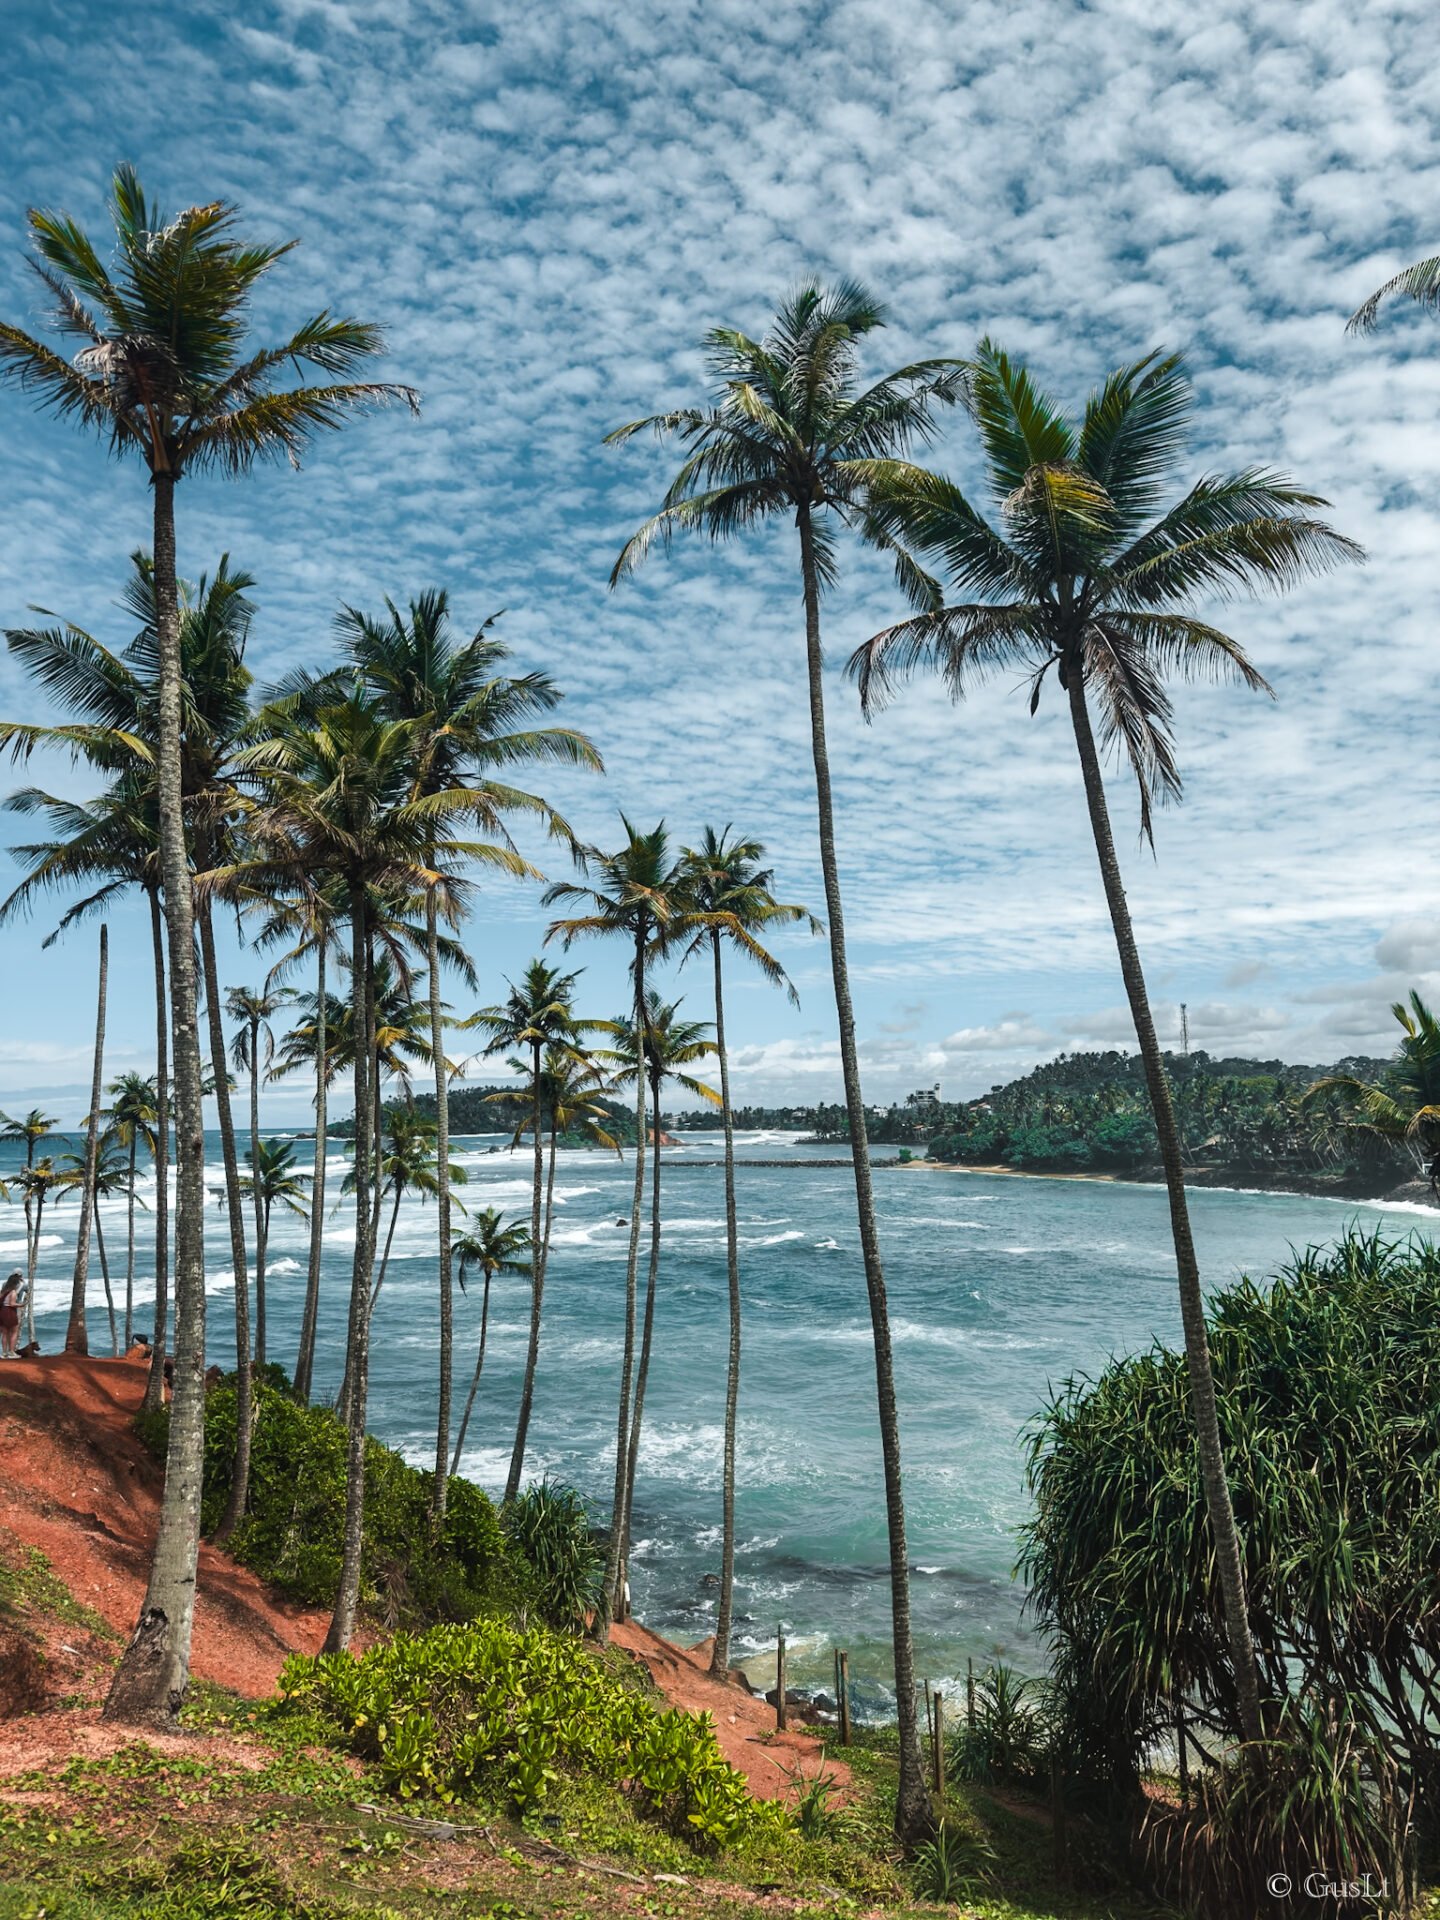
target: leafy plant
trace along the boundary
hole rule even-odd
[[[947,1818],[940,1821],[932,1838],[917,1853],[912,1870],[913,1884],[921,1898],[947,1904],[972,1896],[978,1882],[985,1878],[994,1860],[993,1850],[983,1836],[973,1828]]]
[[[604,1556],[592,1529],[589,1507],[576,1490],[546,1482],[533,1486],[502,1509],[501,1524],[512,1553],[521,1557],[533,1576],[536,1606],[542,1618],[554,1628],[578,1630],[600,1600]]]
[[[956,1727],[947,1742],[946,1765],[948,1778],[960,1783],[1032,1785],[1047,1776],[1053,1744],[1046,1707],[1037,1696],[1041,1682],[1022,1679],[1006,1664],[998,1663],[977,1679],[974,1720]]]

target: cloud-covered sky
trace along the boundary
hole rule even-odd
[[[1389,1002],[1414,983],[1440,992],[1435,787],[1440,321],[1397,309],[1370,340],[1346,339],[1344,318],[1392,270],[1440,246],[1440,79],[1423,4],[1212,5],[894,0],[520,5],[514,0],[315,0],[103,7],[88,0],[20,0],[6,10],[9,62],[0,183],[0,309],[34,325],[39,302],[23,261],[26,204],[59,205],[99,231],[108,171],[127,157],[166,206],[228,196],[257,236],[300,239],[256,306],[257,332],[273,335],[323,305],[384,324],[390,375],[423,389],[423,418],[378,417],[317,448],[303,469],[181,487],[180,564],[193,577],[228,551],[258,577],[250,659],[260,679],[326,657],[333,609],[445,583],[466,626],[499,608],[518,665],[548,667],[606,758],[608,777],[552,781],[552,792],[587,838],[614,839],[619,808],[688,836],[729,820],[767,840],[785,897],[819,903],[794,533],[782,526],[733,550],[679,546],[614,595],[605,580],[620,542],[656,503],[671,464],[661,450],[601,448],[608,428],[701,391],[700,335],[720,321],[759,331],[777,296],[803,275],[859,276],[891,306],[870,369],[996,336],[1073,404],[1111,367],[1160,344],[1188,350],[1197,392],[1193,472],[1266,462],[1325,495],[1370,562],[1286,597],[1223,610],[1278,696],[1184,688],[1178,730],[1187,797],[1158,820],[1155,857],[1139,848],[1133,799],[1117,775],[1113,795],[1128,884],[1163,1031],[1176,1038],[1185,1001],[1193,1044],[1315,1061],[1390,1046]],[[827,608],[832,744],[867,1097],[973,1092],[1063,1047],[1125,1044],[1129,1030],[1063,714],[998,683],[958,711],[920,684],[866,728],[838,663],[898,608],[888,571],[851,549]],[[40,602],[118,643],[126,553],[149,539],[142,478],[9,391],[1,395],[0,624]],[[0,931],[0,1100],[74,1102],[86,1075],[94,935],[40,952],[45,916]],[[823,945],[798,936],[783,944],[804,1008],[737,976],[732,1021],[743,1098],[834,1097],[839,1079]],[[147,1059],[148,961],[140,912],[114,913],[113,1066]],[[470,939],[496,991],[544,933],[536,889],[488,888]],[[597,949],[583,957],[594,1005],[619,1004],[620,962]],[[934,462],[973,481],[974,438],[957,418]],[[4,659],[0,711],[30,718],[47,709]],[[32,775],[74,793],[86,776],[38,763]],[[226,980],[254,978],[258,962],[229,950]],[[698,974],[686,1010],[707,1008]]]

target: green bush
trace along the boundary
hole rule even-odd
[[[700,1848],[717,1848],[754,1826],[786,1824],[784,1812],[749,1800],[742,1777],[723,1759],[709,1716],[662,1710],[607,1675],[573,1638],[488,1620],[438,1627],[417,1636],[402,1631],[362,1656],[291,1657],[280,1678],[285,1705],[322,1714],[340,1727],[354,1753],[380,1765],[389,1791],[441,1800],[502,1798],[523,1812],[543,1800],[562,1772],[586,1772],[627,1789],[643,1807]]]
[[[287,1886],[268,1859],[229,1840],[191,1839],[163,1861],[145,1860],[88,1876],[90,1891],[121,1894],[138,1903],[133,1909],[144,1920],[348,1920],[359,1911],[353,1903],[299,1893]],[[366,1907],[366,1920],[388,1920],[391,1909]]]
[[[548,1624],[559,1629],[580,1629],[588,1613],[600,1604],[604,1556],[591,1525],[588,1507],[576,1490],[547,1482],[533,1486],[503,1508],[502,1525],[512,1554],[522,1559],[528,1569],[535,1607]]]

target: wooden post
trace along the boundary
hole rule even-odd
[[[1053,1856],[1053,1876],[1058,1885],[1066,1884],[1067,1874],[1067,1854],[1064,1805],[1061,1790],[1060,1766],[1058,1760],[1051,1758],[1051,1800]]]
[[[973,1731],[975,1723],[975,1687],[973,1657],[967,1661],[967,1727]]]
[[[943,1811],[945,1799],[944,1733],[942,1694],[938,1689],[933,1692],[932,1752],[935,1794],[938,1807]]]
[[[777,1672],[776,1693],[777,1730],[787,1730],[786,1694],[787,1688],[786,1665],[786,1645],[783,1629],[777,1629]]]
[[[838,1656],[839,1685],[838,1700],[841,1744],[848,1747],[851,1742],[848,1660],[848,1652],[841,1651]]]
[[[1182,1705],[1177,1700],[1176,1713],[1176,1729],[1180,1802],[1182,1809],[1189,1805],[1188,1756]]]

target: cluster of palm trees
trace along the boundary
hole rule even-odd
[[[722,1099],[728,1115],[720,956],[728,940],[783,978],[757,935],[779,915],[757,847],[716,834],[675,861],[663,827],[635,829],[611,853],[579,846],[549,803],[496,777],[520,760],[599,766],[583,734],[528,724],[559,696],[545,676],[502,674],[504,652],[483,628],[464,646],[449,640],[444,595],[341,618],[342,666],[280,685],[256,714],[242,660],[250,580],[227,565],[191,591],[175,572],[175,488],[188,472],[213,467],[237,476],[378,404],[419,404],[410,388],[357,378],[382,344],[374,326],[322,313],[277,346],[251,350],[244,331],[250,293],[286,249],[241,244],[232,208],[217,202],[164,219],[126,168],[113,181],[114,267],[67,216],[32,211],[33,261],[74,358],[0,325],[0,371],[144,464],[154,506],[153,556],[136,558],[131,594],[141,632],[123,657],[71,626],[12,635],[11,647],[51,692],[81,711],[71,726],[2,730],[13,751],[63,744],[112,776],[102,798],[72,811],[33,791],[17,802],[68,835],[66,857],[38,852],[26,889],[84,876],[98,884],[79,912],[123,885],[145,890],[155,933],[158,1141],[175,1119],[175,1387],[165,1499],[149,1593],[106,1710],[134,1719],[173,1714],[187,1675],[203,1419],[202,1070],[196,936],[235,1262],[242,1402],[251,1352],[241,1177],[234,1147],[211,915],[222,901],[257,919],[257,938],[317,967],[308,1031],[288,1052],[315,1062],[317,1127],[311,1252],[297,1389],[308,1394],[317,1300],[327,1081],[341,1069],[353,1075],[355,1246],[347,1337],[350,1464],[346,1552],[331,1644],[346,1643],[358,1584],[368,1332],[386,1162],[381,1127],[385,1024],[391,1017],[434,1067],[441,1367],[435,1501],[446,1498],[453,1271],[441,966],[469,967],[455,939],[478,870],[532,876],[505,823],[528,814],[575,851],[581,876],[548,889],[561,943],[601,934],[626,942],[634,991],[628,1034],[613,1034],[636,1090],[636,1142],[607,1597],[617,1601],[653,1322],[658,1196],[643,1325],[637,1295],[650,1094],[658,1181],[658,1086],[701,1042],[654,993],[648,971],[662,955],[713,959]],[[709,396],[618,429],[678,441],[685,457],[661,505],[620,553],[612,585],[687,530],[729,540],[781,518],[796,529],[825,910],[875,1360],[888,1522],[901,1764],[896,1830],[909,1842],[930,1825],[915,1699],[901,1459],[884,1273],[870,1182],[826,737],[821,612],[847,533],[889,555],[912,612],[860,648],[849,664],[869,716],[900,677],[930,669],[956,698],[978,677],[1018,664],[1029,677],[1033,713],[1051,669],[1067,703],[1094,841],[1161,1142],[1173,1225],[1197,1441],[1242,1722],[1256,1741],[1264,1729],[1172,1108],[1115,850],[1100,758],[1110,747],[1135,776],[1146,835],[1153,804],[1180,793],[1167,680],[1207,676],[1266,686],[1235,638],[1197,617],[1196,602],[1245,588],[1283,588],[1360,552],[1319,516],[1324,500],[1260,468],[1173,489],[1188,434],[1190,394],[1180,358],[1152,354],[1113,373],[1071,419],[993,342],[965,358],[923,359],[866,385],[859,357],[885,314],[860,286],[804,285],[781,305],[763,339],[722,327],[707,335]],[[533,1317],[510,1482],[518,1487],[532,1400],[547,1247],[541,1135],[594,1120],[595,1075],[564,977],[539,963],[481,1023],[491,1042],[529,1061],[535,1176],[529,1232],[479,1231],[459,1259],[490,1277],[529,1253]],[[992,512],[912,458],[956,406],[977,429]],[[732,1456],[739,1336],[733,1163],[726,1131],[732,1314],[726,1461]],[[240,1007],[252,1112],[267,1012]],[[1436,305],[1440,263],[1430,261],[1386,287]],[[423,958],[429,1033],[417,1029],[412,968]],[[327,965],[349,978],[343,1002],[329,992]],[[263,1213],[258,1138],[249,1193]],[[726,1553],[733,1554],[733,1492],[726,1495]],[[661,1062],[667,1027],[681,1051]]]

